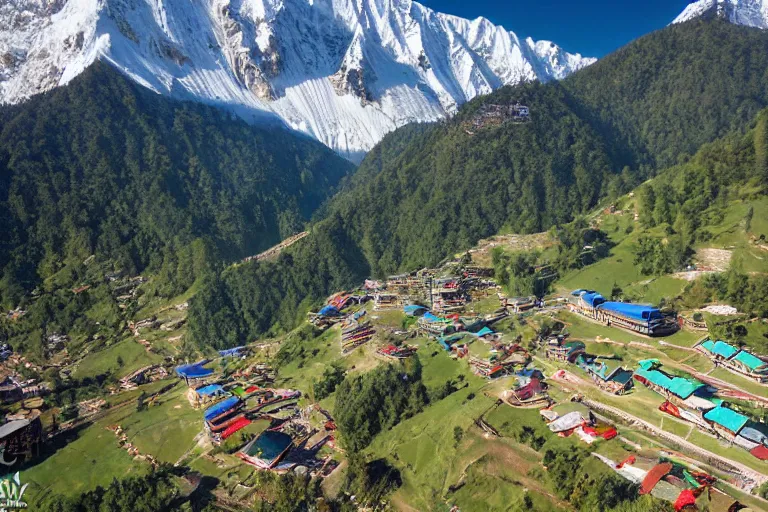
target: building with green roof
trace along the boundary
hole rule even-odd
[[[681,377],[667,374],[659,369],[660,363],[656,360],[644,360],[639,362],[639,367],[634,372],[634,379],[640,382],[650,389],[658,393],[667,399],[679,405],[688,407],[690,404],[684,402],[697,394],[705,395],[699,391],[708,390],[708,385],[690,377]]]
[[[705,387],[705,384],[695,379],[690,378],[674,377],[671,382],[668,390],[680,398],[684,400],[688,398],[698,390],[703,387]]]
[[[713,344],[713,350],[714,354],[718,355],[726,359],[729,359],[735,355],[739,350],[739,349],[723,341],[719,340]]]
[[[733,356],[733,361],[737,361],[742,364],[750,370],[753,371],[765,370],[768,369],[768,363],[764,361],[752,354],[748,352],[741,350],[734,358]]]
[[[768,383],[768,361],[761,358],[745,350],[737,348],[730,344],[720,340],[714,341],[707,339],[696,347],[710,358],[716,365],[720,365],[733,372],[754,380],[759,383]]]
[[[721,405],[712,409],[704,414],[704,419],[708,421],[716,430],[722,434],[724,429],[726,434],[735,437],[747,423],[750,418]]]

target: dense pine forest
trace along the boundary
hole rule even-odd
[[[678,159],[694,154],[701,145],[736,130],[742,130],[751,123],[759,111],[768,105],[768,35],[765,31],[731,24],[718,18],[694,20],[683,24],[673,25],[645,36],[607,56],[591,66],[557,84],[566,89],[574,102],[577,110],[604,137],[616,160],[644,170],[646,174],[678,163]]]
[[[147,271],[165,276],[164,293],[171,296],[188,288],[203,268],[220,260],[229,261],[259,252],[301,229],[318,206],[329,197],[340,180],[353,170],[353,166],[320,144],[277,127],[259,129],[210,106],[168,100],[133,83],[106,64],[97,64],[65,88],[58,88],[18,106],[0,109],[0,212],[3,228],[0,238],[0,303],[9,308],[17,306],[23,295],[68,266],[76,266],[91,256],[113,261],[116,268],[131,274]]]

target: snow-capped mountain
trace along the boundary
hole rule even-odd
[[[764,29],[768,29],[768,0],[699,0],[688,5],[684,11],[672,22],[675,23],[681,23],[697,17],[708,15],[718,15],[730,21],[731,23]]]
[[[357,159],[392,129],[409,122],[438,120],[475,95],[487,93],[500,86],[527,80],[559,79],[595,61],[563,50],[552,42],[523,39],[483,18],[468,20],[439,13],[411,0],[5,0],[0,3],[0,102],[13,103],[72,80],[96,59],[107,61],[142,85],[163,94],[228,106],[249,120],[266,114],[314,137],[344,155]]]

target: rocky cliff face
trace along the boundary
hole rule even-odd
[[[228,106],[247,119],[273,118],[316,138],[352,160],[368,150],[389,131],[408,122],[437,120],[478,94],[521,81],[559,79],[595,61],[565,51],[549,41],[521,40],[514,34],[481,18],[472,21],[439,13],[409,0],[9,0],[0,5],[0,101],[11,104],[69,81],[97,59],[107,61],[139,83],[162,94]]]

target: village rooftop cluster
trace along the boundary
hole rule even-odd
[[[660,395],[659,410],[733,446],[742,448],[759,460],[768,460],[768,426],[730,402],[729,398],[753,403],[757,407],[768,407],[768,400],[729,388],[721,389],[712,381],[707,383],[689,375],[666,372],[657,359],[641,360],[636,368],[628,368],[612,358],[590,354],[584,341],[570,338],[566,328],[541,333],[534,346],[524,346],[521,339],[505,339],[509,336],[494,329],[494,325],[509,317],[522,318],[567,311],[604,326],[628,331],[649,339],[674,335],[679,329],[690,328],[682,315],[647,305],[610,301],[594,290],[578,289],[566,295],[541,299],[534,297],[507,297],[493,279],[491,269],[459,265],[454,261],[446,267],[393,276],[383,281],[367,280],[360,289],[334,294],[322,309],[309,315],[309,321],[324,330],[340,324],[340,339],[344,354],[376,339],[376,329],[364,318],[378,312],[397,310],[414,319],[410,330],[394,332],[400,339],[377,349],[377,354],[386,355],[401,351],[406,358],[417,350],[406,341],[414,336],[427,337],[457,360],[466,360],[474,373],[490,380],[511,376],[513,385],[499,395],[502,402],[515,408],[538,408],[551,430],[561,436],[574,435],[587,444],[614,439],[619,435],[618,422],[593,411],[590,406],[603,410],[603,405],[574,394],[571,404],[558,403],[549,396],[546,373],[536,366],[536,352],[558,365],[573,365],[589,377],[588,382],[564,369],[554,372],[549,378],[567,386],[589,382],[604,393],[618,397],[629,395],[637,385],[645,386]],[[718,479],[714,476],[676,461],[630,459],[618,462],[602,457],[603,461],[619,474],[641,486],[641,494],[651,494],[675,503],[676,510],[695,510],[695,500]],[[768,359],[723,341],[714,341],[704,337],[694,347],[718,365],[760,384],[768,382]],[[759,475],[729,466],[737,486],[748,491],[760,484]],[[470,312],[473,302],[494,295],[498,297],[499,307],[488,315]],[[486,432],[493,433],[491,425],[481,424]]]

